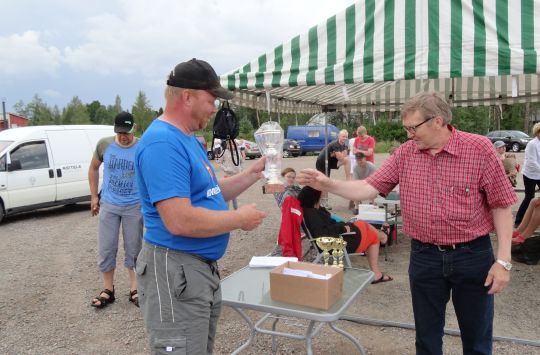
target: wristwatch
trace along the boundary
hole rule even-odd
[[[497,259],[496,262],[502,266],[508,271],[510,271],[512,268],[512,264],[509,262],[499,259]]]

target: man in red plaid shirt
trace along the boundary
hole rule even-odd
[[[299,172],[298,183],[336,194],[350,200],[370,200],[379,194],[386,195],[399,183],[404,233],[411,238],[409,276],[416,330],[416,354],[442,354],[442,342],[446,305],[451,295],[460,327],[464,354],[492,354],[492,327],[494,311],[494,294],[501,292],[509,282],[510,275],[512,219],[511,206],[517,202],[517,198],[506,176],[500,160],[490,141],[485,137],[460,131],[450,125],[452,114],[449,106],[443,97],[435,93],[420,93],[402,106],[401,119],[409,139],[394,152],[373,175],[364,180],[342,181],[330,179],[320,172],[310,169]],[[497,235],[497,258],[494,257],[489,234],[494,229]]]

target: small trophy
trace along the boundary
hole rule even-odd
[[[340,238],[334,238],[336,239],[334,243],[334,250],[332,256],[335,258],[337,257],[337,262],[338,260],[337,266],[341,268],[345,267],[344,266],[343,260],[344,256],[344,251],[346,248],[347,243],[344,239]],[[334,259],[334,267],[335,265],[336,267],[336,260]]]
[[[323,249],[323,253],[324,265],[327,266],[329,265],[328,261],[330,256],[329,250],[333,249],[334,242],[336,238],[330,237],[320,237],[315,239],[316,242],[319,248]]]
[[[260,128],[254,134],[256,141],[262,153],[266,158],[264,175],[267,180],[263,189],[264,193],[270,193],[283,192],[285,189],[280,177],[281,169],[281,162],[284,138],[284,134],[282,129],[278,123],[273,121],[269,121],[262,124]]]

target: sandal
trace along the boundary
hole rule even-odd
[[[371,284],[376,284],[386,282],[393,281],[393,278],[390,276],[383,273],[382,273],[380,278],[371,282]]]
[[[512,244],[514,245],[521,244],[526,241],[525,240],[525,239],[520,232],[516,230],[516,231],[513,232],[512,237]]]
[[[114,302],[115,300],[115,296],[114,287],[113,285],[113,290],[105,289],[102,290],[99,295],[92,300],[91,305],[93,307],[99,308],[103,308],[107,306],[109,304]],[[104,294],[108,296],[108,297],[101,296]]]
[[[139,305],[138,292],[136,288],[135,290],[131,291],[130,290],[129,301],[133,303],[134,303],[135,306],[139,307]]]

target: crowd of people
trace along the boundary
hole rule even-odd
[[[278,206],[294,197],[303,211],[303,218],[314,237],[325,235],[341,236],[346,240],[348,253],[365,253],[376,284],[393,280],[381,271],[378,262],[379,248],[389,240],[388,230],[379,230],[361,220],[347,222],[328,211],[326,194],[330,192],[344,198],[354,210],[363,202],[371,203],[377,195],[388,195],[399,183],[404,234],[411,239],[409,277],[416,330],[416,350],[418,354],[441,354],[446,305],[451,297],[459,323],[464,353],[491,353],[494,307],[494,296],[508,285],[511,267],[511,244],[522,244],[540,226],[540,198],[534,198],[536,187],[540,187],[540,123],[533,127],[534,140],[527,145],[522,170],[514,155],[507,154],[503,142],[490,143],[486,138],[457,130],[451,123],[452,113],[446,100],[436,93],[417,94],[402,106],[401,119],[409,140],[396,149],[377,170],[374,163],[376,141],[362,125],[349,137],[347,130],[340,131],[338,137],[320,152],[313,169],[297,171],[290,167],[283,168],[284,191],[274,194]],[[193,59],[177,65],[169,74],[165,90],[165,109],[139,139],[133,135],[135,124],[132,114],[123,111],[115,118],[114,135],[98,142],[88,173],[91,195],[91,214],[99,217],[98,250],[98,269],[103,280],[103,290],[90,301],[92,307],[103,308],[115,302],[114,278],[120,227],[123,232],[126,268],[129,276],[129,301],[141,308],[151,349],[156,353],[184,344],[186,353],[212,353],[218,319],[221,311],[220,275],[217,262],[225,253],[231,231],[238,229],[249,231],[260,225],[267,214],[251,203],[239,206],[235,198],[262,178],[265,162],[264,157],[244,167],[245,152],[240,143],[240,165],[233,164],[231,147],[224,145],[218,164],[225,176],[219,179],[193,132],[205,128],[217,110],[216,99],[230,100],[234,94],[222,87],[214,69],[205,61]],[[518,201],[514,189],[520,169],[523,175],[525,197],[513,222],[510,207]],[[345,179],[330,179],[331,171],[343,167]],[[489,234],[494,229],[498,240],[495,257]],[[103,164],[103,183],[99,191],[99,173]],[[474,166],[478,169],[459,169],[464,166]],[[231,210],[227,205],[228,200],[234,204]]]

